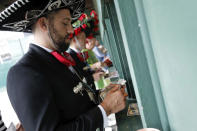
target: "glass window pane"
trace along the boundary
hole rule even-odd
[[[7,74],[10,68],[27,52],[29,45],[29,43],[33,41],[33,37],[32,34],[27,34],[16,32],[10,32],[0,31],[0,74],[0,110],[4,121],[7,127],[11,122],[15,122],[13,123],[17,125],[18,119],[9,101],[6,89],[6,82]]]

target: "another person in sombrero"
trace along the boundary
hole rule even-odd
[[[102,103],[98,103],[98,100],[94,97],[94,93],[88,85],[77,74],[75,67],[76,63],[71,58],[68,53],[65,52],[69,46],[70,41],[69,36],[73,31],[71,23],[72,17],[74,21],[79,17],[84,10],[85,4],[84,0],[18,0],[0,13],[0,30],[28,32],[32,32],[34,36],[34,42],[30,45],[29,50],[9,71],[7,78],[7,91],[12,105],[21,123],[26,131],[94,131],[98,128],[103,128],[106,116],[112,113],[118,112],[125,108],[125,92],[120,91],[118,86],[112,84],[113,88],[106,96]]]
[[[77,47],[81,46],[80,52],[85,53],[83,54],[88,54],[88,58],[86,58],[86,60],[90,67],[94,70],[98,69],[97,68],[97,66],[95,68],[92,68],[95,63],[98,63],[99,65],[99,62],[94,53],[92,50],[95,47],[96,37],[99,33],[98,34],[99,29],[98,26],[99,22],[97,13],[93,10],[90,13],[90,15],[83,13],[77,21],[72,24],[74,28],[73,39],[71,42],[71,50],[68,51],[72,54],[75,49],[74,49],[74,45],[76,45],[75,47]],[[86,40],[86,44],[80,45],[81,43],[76,38],[81,36],[85,36]],[[100,69],[101,65],[101,63],[99,67]]]
[[[72,57],[75,61],[79,71],[86,79],[89,84],[92,85],[93,88],[95,88],[94,84],[94,80],[97,81],[104,75],[104,72],[99,70],[100,71],[95,71],[91,69],[86,60],[89,58],[88,52],[82,52],[82,50],[86,48],[86,37],[87,37],[91,34],[89,33],[94,31],[91,28],[91,23],[93,23],[98,19],[94,19],[92,16],[89,20],[87,17],[88,17],[87,15],[83,13],[77,21],[73,24],[74,28],[74,32],[71,36],[71,41],[69,49],[67,51]],[[90,14],[95,11],[93,10]],[[76,24],[77,22],[78,24],[78,25]],[[90,31],[91,30],[93,31]]]

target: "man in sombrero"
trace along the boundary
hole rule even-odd
[[[87,39],[89,39],[94,38],[97,34],[98,36],[98,30],[94,30],[97,28],[98,28],[98,18],[96,13],[93,9],[90,13],[90,16],[84,13],[80,16],[78,20],[72,24],[74,29],[74,33],[70,35],[72,37],[70,37],[71,39],[70,46],[67,51],[75,61],[80,73],[84,75],[86,78],[88,83],[89,83],[95,88],[94,84],[94,80],[97,81],[104,75],[104,72],[100,70],[92,70],[89,65],[88,66],[87,60],[89,57],[88,51],[84,52],[82,52],[86,47]]]
[[[18,0],[0,13],[0,30],[9,31],[28,32],[32,32],[34,36],[34,42],[30,45],[29,50],[9,71],[7,78],[7,91],[12,105],[21,123],[26,131],[94,131],[98,128],[102,129],[106,124],[106,118],[109,114],[118,112],[125,108],[125,92],[119,89],[119,85],[109,85],[113,87],[102,102],[100,104],[95,95],[95,93],[85,81],[77,74],[75,61],[65,51],[68,47],[70,42],[69,35],[74,32],[71,23],[72,20],[76,20],[84,10],[85,6],[85,0]]]

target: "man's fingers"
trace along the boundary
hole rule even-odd
[[[126,93],[124,93],[124,97],[127,97],[129,95]]]
[[[118,85],[116,84],[111,84],[113,83],[110,84],[105,88],[110,89],[114,87]]]
[[[94,73],[100,77],[104,76],[104,72],[100,72],[102,71]]]
[[[16,126],[16,129],[20,128],[21,124],[19,122]]]
[[[124,95],[126,92],[125,90],[126,86],[123,86],[121,87],[121,91]]]
[[[120,88],[125,89],[127,87],[124,85]]]
[[[119,86],[113,86],[113,87],[110,91],[110,92],[114,92],[118,90],[119,90]]]
[[[104,76],[104,72],[100,72],[98,73],[100,77]]]

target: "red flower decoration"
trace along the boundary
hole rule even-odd
[[[97,18],[94,22],[94,25],[98,25],[99,21]]]
[[[92,30],[95,32],[96,32],[100,29],[97,27],[96,27]]]
[[[75,34],[76,35],[80,34],[79,33],[77,29],[74,30]]]
[[[78,32],[79,34],[81,31],[81,27],[77,28]]]
[[[80,16],[79,20],[82,21],[84,21],[82,20],[87,17],[86,16],[84,13]]]
[[[94,15],[94,19],[98,20],[98,16],[96,15],[95,17]]]
[[[80,33],[82,28],[80,27],[76,28],[74,31],[76,36]]]
[[[88,26],[85,24],[83,24],[82,27],[84,29]]]
[[[96,12],[93,10],[92,10],[90,14],[92,16],[95,18],[98,17]]]

